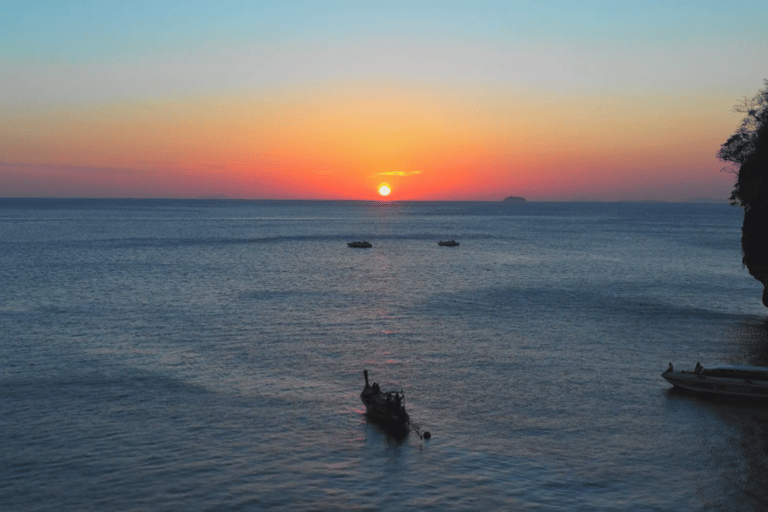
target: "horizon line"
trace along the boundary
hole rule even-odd
[[[501,203],[507,202],[515,204],[532,203],[643,203],[728,203],[728,199],[722,199],[706,197],[676,200],[644,199],[620,199],[612,200],[590,199],[525,199],[521,201],[506,201],[502,199],[495,200],[489,199],[420,199],[398,200],[374,199],[327,199],[305,198],[237,198],[226,196],[167,197],[119,197],[67,196],[4,196],[0,195],[0,199],[76,200],[163,200],[218,201],[313,201],[322,202],[362,202],[385,203],[474,202]]]

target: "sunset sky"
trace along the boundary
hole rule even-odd
[[[389,200],[498,200],[513,194],[532,200],[681,200],[728,197],[734,178],[715,157],[719,147],[738,126],[742,116],[731,111],[740,98],[755,94],[768,76],[768,1],[755,1],[406,1],[294,1],[288,2],[38,1],[5,4],[0,22],[0,197],[225,197],[261,199],[377,199],[380,184],[390,186]]]

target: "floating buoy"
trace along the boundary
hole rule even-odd
[[[423,435],[424,439],[430,439],[431,437],[431,435],[429,431],[425,431]]]

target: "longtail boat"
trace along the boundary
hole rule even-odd
[[[405,409],[404,396],[403,391],[382,391],[377,383],[369,384],[368,371],[364,369],[365,386],[360,395],[361,401],[365,406],[368,419],[383,428],[386,432],[395,437],[404,437],[410,431],[410,418]]]

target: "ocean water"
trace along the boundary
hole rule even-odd
[[[355,202],[0,199],[0,511],[286,510],[433,511],[520,510],[545,511],[743,511],[768,509],[768,405],[751,401],[702,397],[673,390],[660,376],[670,361],[681,368],[722,363],[768,364],[768,311],[760,304],[761,286],[741,266],[740,233],[742,211],[724,204],[614,203],[397,203]],[[413,432],[399,441],[367,422],[359,398],[365,368],[382,387],[403,388],[410,417],[433,437],[426,441]],[[349,249],[346,242],[366,238],[372,249]],[[453,237],[462,244],[455,248],[438,247],[437,240]]]

